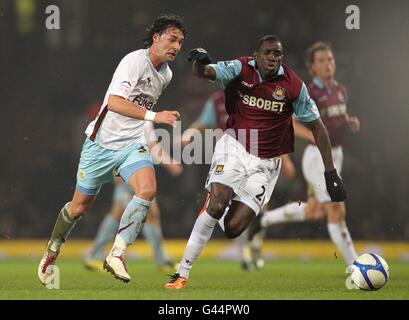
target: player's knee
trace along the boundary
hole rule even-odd
[[[86,213],[89,207],[89,203],[85,202],[75,202],[77,203],[71,202],[70,204],[70,208],[69,212],[70,218],[75,219],[80,217]]]
[[[307,205],[305,208],[305,214],[306,220],[315,221],[319,221],[324,219],[325,217],[325,212],[321,205]]]
[[[223,197],[216,197],[212,199],[210,199],[209,204],[206,210],[212,217],[219,219],[223,214],[229,203],[229,199],[227,199]]]
[[[140,188],[139,189],[135,194],[138,197],[145,200],[151,201],[155,198],[156,194],[156,188],[153,186],[144,186]]]

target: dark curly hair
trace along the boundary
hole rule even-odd
[[[150,47],[153,42],[153,34],[157,33],[161,34],[171,27],[174,27],[181,30],[184,36],[186,36],[186,30],[183,19],[179,16],[174,14],[163,14],[158,17],[154,20],[153,24],[146,29],[146,33],[143,39],[143,41],[146,47]]]

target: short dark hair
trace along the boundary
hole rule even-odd
[[[261,46],[264,42],[280,42],[281,44],[281,41],[277,36],[273,35],[266,35],[259,39],[259,40],[256,47],[256,51],[259,51]]]
[[[161,34],[171,27],[174,27],[181,30],[184,36],[186,36],[186,30],[183,19],[179,16],[174,14],[163,14],[158,17],[154,20],[153,24],[147,28],[143,41],[147,48],[151,46],[153,42],[153,34],[157,33]]]
[[[308,70],[311,70],[311,66],[314,62],[315,58],[315,53],[318,51],[329,51],[333,52],[331,44],[328,42],[321,41],[317,41],[306,50],[305,55],[305,64]]]

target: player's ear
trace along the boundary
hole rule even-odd
[[[159,41],[160,37],[160,34],[159,33],[155,33],[152,38],[153,38],[153,42],[155,43]]]
[[[253,53],[253,56],[254,60],[257,60],[258,54],[259,53],[255,50]]]

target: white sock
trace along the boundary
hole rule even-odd
[[[117,234],[115,238],[115,240],[113,246],[109,255],[116,256],[124,256],[126,250],[128,245],[126,241],[120,236],[122,235]]]
[[[207,243],[211,236],[213,232],[214,228],[218,221],[219,220],[212,217],[205,211],[197,218],[188,242],[184,252],[184,254],[177,272],[182,276],[180,277],[188,278],[193,263],[198,257]]]
[[[333,242],[341,253],[344,259],[346,264],[348,265],[352,264],[355,259],[357,258],[357,254],[354,247],[353,242],[347,227],[345,221],[341,223],[328,223],[327,227],[331,238]]]
[[[294,202],[273,210],[268,211],[264,213],[261,219],[261,224],[263,227],[267,227],[271,225],[281,223],[290,222],[305,221],[305,215],[304,211],[306,204],[305,202]]]

